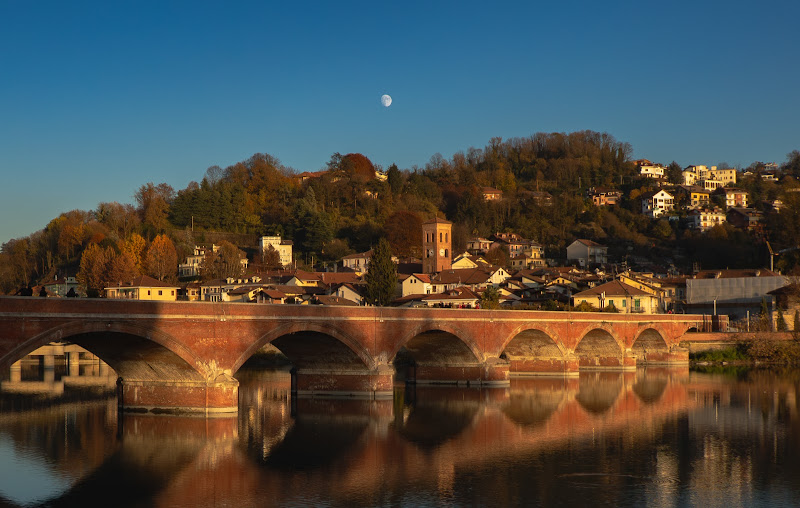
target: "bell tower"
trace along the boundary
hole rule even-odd
[[[423,273],[435,273],[451,269],[451,260],[452,256],[451,241],[451,237],[452,223],[440,218],[435,218],[422,224],[423,242]]]

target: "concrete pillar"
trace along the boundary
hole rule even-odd
[[[78,352],[67,352],[68,370],[69,376],[80,376],[80,365],[79,361],[80,353]]]
[[[21,375],[22,365],[20,359],[11,365],[10,370],[10,382],[14,383],[17,382],[21,382]]]

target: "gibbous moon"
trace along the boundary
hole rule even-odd
[[[392,98],[389,94],[385,94],[383,95],[382,95],[380,100],[382,105],[385,107],[389,107],[392,103]]]

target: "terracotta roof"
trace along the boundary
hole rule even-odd
[[[486,282],[490,277],[491,274],[485,270],[480,268],[469,268],[465,269],[458,269],[446,270],[434,275],[431,279],[431,283],[446,284],[452,284],[456,283],[465,284],[478,284]]]
[[[605,297],[618,296],[653,296],[646,292],[629,285],[616,280],[614,280],[575,294],[572,296],[575,298],[581,297],[598,296],[605,292]]]

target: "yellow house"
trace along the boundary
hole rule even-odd
[[[106,287],[104,290],[106,298],[121,299],[147,300],[170,301],[176,301],[179,287],[166,283],[145,275],[142,275],[130,282],[126,283],[121,283],[117,286]]]
[[[615,280],[578,293],[573,295],[573,305],[577,306],[585,302],[598,309],[612,306],[622,313],[641,313],[652,314],[658,312],[658,297],[617,280]]]

